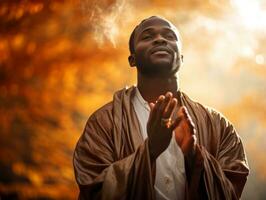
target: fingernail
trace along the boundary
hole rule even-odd
[[[172,101],[173,103],[177,103],[177,99],[175,98],[173,98]]]
[[[164,97],[164,95],[160,95],[158,99],[160,99]]]
[[[166,94],[168,97],[172,97],[173,94],[171,92],[167,92]]]

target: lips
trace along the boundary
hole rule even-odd
[[[163,50],[158,50],[160,51],[155,51],[155,52],[151,54],[153,55],[169,55],[169,53],[168,52]]]
[[[158,46],[160,47],[155,47],[151,49],[151,54],[171,54],[171,50],[169,48],[162,46]]]

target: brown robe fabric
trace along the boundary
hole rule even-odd
[[[123,199],[146,199],[151,200],[155,199],[154,184],[154,163],[151,163],[148,149],[147,140],[143,140],[140,130],[140,126],[131,101],[133,95],[135,94],[136,89],[134,86],[130,88],[118,91],[114,95],[113,101],[107,104],[92,114],[87,123],[84,131],[77,144],[74,154],[73,161],[76,180],[80,189],[79,199],[102,199],[106,200]],[[179,91],[179,99],[182,105],[186,106],[196,126],[197,149],[194,161],[185,160],[186,167],[187,181],[185,195],[187,199],[211,199],[209,200],[239,199],[248,176],[249,171],[242,143],[232,124],[219,113],[198,103],[191,100],[183,93]]]

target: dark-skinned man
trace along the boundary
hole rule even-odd
[[[113,101],[105,105],[90,116],[84,131],[77,144],[73,158],[76,180],[80,189],[79,199],[167,199],[171,200],[178,199],[239,199],[246,181],[249,171],[242,143],[232,124],[224,117],[220,113],[191,100],[187,95],[180,91],[178,83],[178,72],[183,60],[181,53],[181,42],[177,29],[168,21],[160,17],[153,16],[142,21],[133,31],[129,41],[130,55],[128,59],[130,66],[137,68],[137,87],[133,86],[119,91],[114,94]]]

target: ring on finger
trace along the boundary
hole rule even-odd
[[[169,128],[171,124],[171,118],[161,118],[161,125],[165,127]]]

